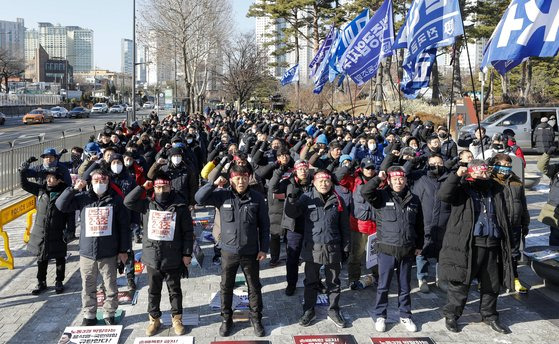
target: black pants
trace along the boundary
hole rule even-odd
[[[399,260],[393,256],[382,253],[378,253],[378,271],[379,275],[375,307],[375,313],[377,317],[387,318],[388,294],[391,282],[395,269],[396,269],[398,284],[398,305],[400,318],[411,318],[411,272],[413,264],[415,260],[413,257],[405,257]]]
[[[281,248],[281,244],[282,234],[271,234],[270,237],[270,250],[271,262],[275,262],[279,261],[280,254]]]
[[[512,259],[513,273],[515,278],[518,278],[518,263],[521,259],[521,255],[520,248],[522,240],[522,227],[513,227],[511,231],[511,251]]]
[[[287,283],[289,287],[295,287],[297,283],[298,279],[299,267],[299,260],[301,251],[303,235],[294,231],[289,230],[286,235],[287,241],[287,246],[286,275]]]
[[[65,271],[65,256],[60,258],[56,258],[56,281],[61,283],[64,279]],[[48,264],[48,260],[41,260],[36,262],[38,265],[37,278],[39,282],[46,282],[47,270]]]
[[[182,314],[183,309],[182,304],[181,277],[181,272],[179,269],[171,271],[162,271],[146,266],[148,275],[149,292],[148,301],[148,312],[153,318],[157,318],[161,317],[160,304],[163,281],[165,281],[168,289],[172,316]]]
[[[471,278],[477,278],[480,283],[480,313],[483,320],[491,321],[498,319],[497,305],[497,301],[502,278],[501,279],[500,247],[480,247],[474,246],[472,250],[472,265]],[[466,303],[471,280],[467,284],[450,281],[448,288],[448,302],[443,308],[444,317],[456,319],[462,315]]]
[[[248,285],[248,292],[250,312],[250,317],[254,319],[262,319],[262,314],[263,304],[261,290],[261,285],[259,275],[260,267],[259,262],[256,258],[257,254],[245,255],[234,254],[226,251],[222,251],[222,256],[221,265],[222,269],[221,284],[221,313],[224,320],[231,320],[233,312],[232,307],[233,290],[235,285],[235,278],[240,265]]]
[[[551,246],[559,246],[559,228],[554,227],[550,227],[549,244]]]
[[[320,288],[320,269],[322,265],[314,262],[305,262],[304,300],[303,311],[314,309]],[[330,264],[324,265],[324,269],[326,280],[326,285],[329,302],[329,310],[339,310],[339,301],[341,289],[341,285],[339,277],[341,268],[341,264],[339,263]]]

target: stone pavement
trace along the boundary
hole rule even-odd
[[[408,333],[398,324],[396,282],[392,286],[389,302],[388,332],[381,334],[376,333],[371,315],[376,291],[372,288],[357,291],[343,290],[340,303],[342,311],[350,321],[352,327],[340,329],[326,319],[326,307],[317,306],[317,320],[312,327],[302,328],[297,323],[302,312],[301,301],[303,288],[298,288],[295,296],[285,297],[285,265],[269,269],[267,260],[262,265],[261,276],[263,287],[265,338],[273,343],[293,343],[292,335],[348,333],[354,336],[358,343],[369,343],[372,336],[382,337],[429,336],[437,343],[558,343],[557,335],[559,328],[559,291],[556,286],[545,286],[528,266],[521,266],[519,270],[521,280],[532,288],[528,295],[505,294],[500,295],[498,306],[503,324],[511,328],[512,334],[499,335],[481,322],[479,314],[479,294],[476,287],[472,287],[464,316],[458,322],[463,331],[457,335],[446,331],[440,308],[445,302],[445,294],[431,283],[432,294],[419,293],[416,280],[412,277],[412,301],[413,317],[421,331],[414,334]],[[70,255],[66,270],[66,293],[58,295],[54,293],[54,262],[49,267],[48,279],[49,291],[39,296],[33,296],[29,293],[36,283],[36,260],[26,250],[22,238],[24,220],[20,218],[6,226],[11,239],[11,245],[15,260],[15,270],[0,270],[0,343],[56,343],[66,326],[75,325],[81,323],[80,302],[81,280],[78,265],[78,240],[69,244]],[[195,336],[195,344],[207,344],[219,338],[218,333],[220,322],[219,310],[210,308],[209,304],[211,293],[219,291],[220,267],[212,265],[213,250],[211,244],[205,242],[202,246],[206,257],[202,268],[190,267],[190,279],[182,279],[184,315],[199,319],[198,326],[188,326],[188,335]],[[134,338],[143,336],[147,322],[147,277],[145,271],[139,278],[138,284],[139,292],[137,304],[120,306],[126,312],[122,323],[124,327],[119,343],[133,343]],[[540,208],[547,198],[547,179],[543,179],[536,191],[527,192],[532,221],[530,234],[527,239],[527,246],[546,244],[548,229],[536,220]],[[255,339],[252,329],[241,313],[235,322],[234,335],[228,340]],[[174,336],[173,330],[169,326],[170,321],[168,297],[164,286],[161,306],[164,313],[165,326],[158,336]],[[536,157],[529,157],[528,171],[534,171]],[[212,210],[200,209],[197,213],[197,217],[206,217]],[[342,274],[342,285],[347,288],[347,273]],[[201,226],[196,226],[197,233],[200,238]]]

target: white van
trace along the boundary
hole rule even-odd
[[[546,116],[549,120],[554,116],[556,120],[559,116],[559,108],[553,107],[533,107],[531,108],[512,108],[499,111],[481,121],[480,125],[486,129],[486,135],[491,137],[496,133],[503,133],[506,129],[510,129],[514,131],[517,145],[525,151],[530,151],[535,149],[535,141],[533,136],[534,128],[541,123],[541,118]],[[459,134],[459,138],[466,139],[469,135],[473,137],[474,132],[477,127],[477,123],[461,127]],[[559,139],[559,134],[557,122],[554,125],[555,136],[556,140]]]

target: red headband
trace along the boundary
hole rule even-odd
[[[230,178],[236,177],[238,176],[245,177],[249,177],[249,173],[231,172],[230,174]]]
[[[300,162],[294,165],[295,170],[296,169],[303,168],[303,167],[305,168],[309,168],[309,166],[308,162],[304,161]]]
[[[97,173],[92,176],[92,180],[99,181],[106,181],[108,178],[108,176]]]
[[[238,155],[234,155],[233,157],[233,161],[243,161],[243,159],[239,156]]]
[[[487,165],[483,164],[483,165],[468,167],[468,173],[477,172],[486,172],[488,169]]]
[[[322,172],[318,172],[320,173],[315,174],[313,179],[315,180],[322,179],[331,179],[331,177],[328,173]]]
[[[389,172],[388,175],[390,178],[395,177],[406,177],[406,175],[404,171],[392,171],[394,172]]]
[[[154,186],[162,186],[169,185],[171,184],[169,180],[161,179],[156,179],[154,183]]]

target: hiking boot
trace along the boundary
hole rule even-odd
[[[515,288],[516,291],[521,294],[525,294],[529,291],[528,290],[525,286],[524,287],[521,283],[518,278],[515,278],[514,282]]]
[[[288,296],[293,296],[295,292],[296,288],[296,286],[290,285],[288,285],[285,290],[285,294]]]
[[[273,268],[274,267],[276,267],[280,265],[280,263],[279,259],[271,259],[269,262],[269,266]]]
[[[184,334],[186,330],[182,322],[182,314],[176,314],[178,315],[173,315],[172,320],[172,326],[174,329],[176,335],[180,335],[179,336]]]
[[[506,328],[502,326],[498,320],[483,320],[484,323],[488,325],[495,331],[502,334],[507,334],[511,332]]]
[[[265,335],[265,331],[261,321],[261,319],[255,319],[251,318],[250,320],[253,327],[255,336],[260,337],[266,336]]]
[[[222,320],[222,323],[219,330],[219,333],[221,337],[227,337],[231,335],[231,332],[233,325],[232,319],[230,319],[224,320],[226,319]]]
[[[314,309],[310,309],[310,310],[305,311],[303,315],[300,319],[299,321],[299,325],[306,327],[311,325],[312,321],[316,319],[316,315]]]
[[[161,325],[160,318],[155,318],[150,315],[149,316],[149,324],[146,330],[146,335],[148,336],[152,336],[156,334],[159,329]]]
[[[82,326],[93,326],[97,325],[97,319],[91,319],[83,318],[81,325]]]
[[[331,310],[327,312],[329,313],[328,314],[327,318],[334,322],[337,327],[343,328],[347,327],[347,324],[345,319],[342,315],[339,310]]]
[[[360,289],[359,286],[359,282],[357,281],[352,281],[349,286],[351,290],[356,290]]]
[[[411,318],[400,318],[400,323],[405,327],[407,331],[412,332],[417,332],[417,327]]]
[[[456,319],[452,318],[445,318],[445,325],[448,331],[456,333],[460,332],[460,331],[458,327]]]
[[[104,320],[105,324],[108,325],[116,325],[116,321],[114,316],[108,316],[110,317],[105,317]]]
[[[60,294],[64,292],[64,288],[65,289],[63,284],[62,281],[56,281],[55,286],[55,290],[56,294]]]
[[[379,317],[378,317],[375,322],[375,330],[378,332],[385,332],[386,330],[386,323],[385,325],[386,320],[385,318]]]
[[[425,293],[429,293],[430,291],[429,285],[428,285],[427,281],[423,280],[420,280],[418,281],[420,292]]]
[[[38,295],[47,290],[47,288],[46,281],[39,281],[36,287],[31,291],[32,295]]]
[[[138,234],[136,234],[135,237],[135,243],[140,244],[142,243],[142,239],[140,235]]]

